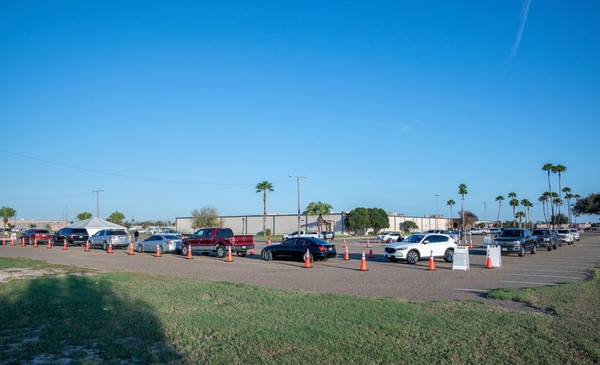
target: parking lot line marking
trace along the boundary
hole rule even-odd
[[[511,270],[523,270],[528,271],[547,272],[566,273],[571,273],[586,274],[589,272],[587,271],[570,271],[564,270],[566,271],[560,270],[546,270],[536,269],[522,268],[524,269],[518,268],[511,268]]]
[[[513,281],[502,281],[500,282],[507,283],[515,283],[520,284],[535,285],[550,286],[554,286],[559,285],[555,283],[551,283],[533,282]]]
[[[501,274],[507,275],[522,276],[536,277],[547,278],[556,278],[574,280],[580,280],[583,278],[577,277],[568,276],[548,275],[541,275],[531,274],[511,273],[498,273]]]
[[[459,288],[455,288],[452,290],[464,291],[469,292],[482,293],[486,293],[487,291],[488,290],[481,289],[477,289]]]

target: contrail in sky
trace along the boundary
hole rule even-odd
[[[509,59],[509,63],[516,55],[520,45],[525,25],[527,21],[529,8],[530,8],[531,0],[525,0],[521,12],[519,26],[517,34],[511,50],[511,53]]]

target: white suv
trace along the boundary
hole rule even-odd
[[[580,236],[579,231],[575,228],[570,228],[569,230],[575,241],[580,241]]]
[[[411,264],[415,264],[421,259],[428,259],[432,253],[434,258],[442,258],[447,262],[453,262],[454,251],[457,247],[456,241],[448,235],[431,233],[418,233],[406,237],[403,241],[384,246],[384,257],[393,262],[403,260]]]
[[[399,237],[400,237],[400,233],[394,232],[388,232],[388,233],[381,235],[380,236],[380,240],[384,242],[389,243],[397,242]]]
[[[569,229],[558,229],[557,232],[561,240],[569,245],[573,244],[574,240],[574,238]]]

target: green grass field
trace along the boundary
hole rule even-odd
[[[596,269],[594,280],[534,289],[492,291],[488,296],[502,300],[521,300],[541,311],[511,311],[474,302],[407,302],[392,298],[364,298],[355,296],[280,290],[248,285],[126,273],[89,273],[78,276],[75,268],[30,261],[0,258],[0,271],[22,267],[57,270],[68,275],[15,280],[0,285],[0,363],[145,364],[322,364],[592,364],[600,362],[600,283]]]

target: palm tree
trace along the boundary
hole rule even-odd
[[[559,188],[559,190],[558,188],[559,195],[562,190],[562,183],[561,174],[567,170],[567,167],[559,164],[560,165],[555,165],[552,170],[553,173],[557,173],[558,174],[559,184]],[[558,213],[556,214],[561,214],[562,198],[559,204],[558,202]]]
[[[572,223],[571,208],[570,200],[575,196],[572,194],[571,193],[571,188],[569,187],[565,187],[561,190],[566,194],[564,196],[567,201],[568,207],[568,213],[569,225],[573,224]]]
[[[268,182],[266,180],[260,183],[259,183],[255,186],[256,192],[257,193],[263,192],[263,235],[266,235],[266,221],[267,207],[266,203],[267,195],[267,191],[272,192],[274,191],[272,183]]]
[[[465,230],[465,223],[464,204],[464,198],[467,193],[468,195],[467,186],[464,184],[460,184],[458,188],[459,188],[458,192],[461,196],[461,218],[462,230]]]
[[[501,227],[500,216],[502,201],[505,200],[504,196],[500,195],[495,198],[495,201],[498,201],[499,205],[497,220],[499,225],[499,229]]]
[[[91,218],[93,217],[92,213],[88,212],[80,212],[76,217],[79,221],[84,220]]]
[[[525,212],[521,211],[517,211],[515,217],[519,218],[519,228],[522,228],[522,218],[527,216],[526,215]]]
[[[544,192],[538,199],[538,201],[542,202],[542,204],[543,212],[547,228],[549,225],[547,214],[547,211],[546,204],[549,198],[549,192]]]
[[[530,214],[530,208],[534,205],[527,199],[523,199],[521,200],[521,204],[525,209],[525,213],[526,213],[525,217],[526,221],[526,224],[528,228],[532,228],[530,226],[531,221]]]
[[[509,205],[512,207],[513,211],[513,225],[515,228],[516,224],[516,218],[515,213],[516,207],[520,206],[519,205],[519,201],[520,200],[516,199],[516,193],[512,192],[508,194],[509,197],[513,197],[512,198],[509,202]]]
[[[8,222],[10,218],[16,216],[16,212],[15,209],[9,207],[5,207],[3,206],[0,210],[0,214],[3,218],[4,230],[5,235],[6,233],[6,227]]]
[[[450,218],[453,219],[453,205],[455,205],[455,201],[451,199],[447,201],[448,202],[445,204],[449,206],[451,211]],[[453,226],[452,228],[454,228]]]
[[[546,163],[548,164],[543,165],[542,169],[543,171],[547,171],[548,187],[548,193],[552,195],[551,183],[550,178],[550,174],[553,170],[555,166],[550,163]],[[550,204],[551,212],[552,225],[552,229],[554,229],[554,208],[553,204]]]
[[[317,221],[318,225],[319,233],[322,229],[321,227],[324,222],[323,215],[331,214],[333,208],[330,204],[319,201],[317,202],[311,202],[306,208],[303,214],[308,215],[318,215]]]

